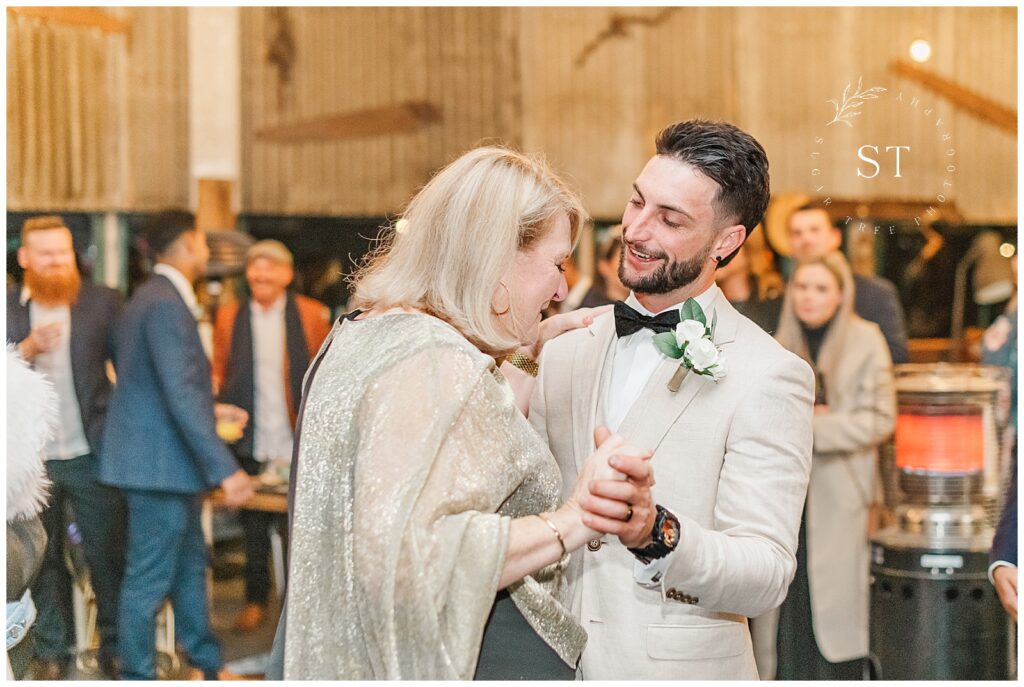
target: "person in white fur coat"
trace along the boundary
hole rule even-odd
[[[39,515],[46,503],[48,484],[42,450],[52,431],[57,414],[57,397],[51,384],[43,375],[31,369],[12,347],[7,348],[7,420],[6,487],[7,559],[6,655],[8,677],[18,679],[23,677],[32,654],[31,628],[35,618],[35,610],[29,589],[42,561],[47,539]]]

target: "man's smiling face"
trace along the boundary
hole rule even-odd
[[[713,203],[719,189],[718,184],[691,165],[663,155],[657,155],[650,160],[634,183],[634,190],[623,216],[623,246],[619,274],[621,282],[638,293],[663,294],[682,288],[695,281],[705,268],[711,269],[708,259],[717,238],[716,215]]]

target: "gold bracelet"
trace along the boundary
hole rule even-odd
[[[545,522],[551,529],[555,535],[562,549],[562,557],[564,557],[568,554],[562,535],[555,524],[549,519],[542,514],[536,515]]]
[[[537,363],[524,354],[516,352],[509,356],[505,361],[533,377],[537,377],[539,372],[539,367]]]

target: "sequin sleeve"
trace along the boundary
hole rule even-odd
[[[560,490],[559,472],[548,451],[519,412],[492,361],[446,324],[422,314],[386,316],[340,326],[308,390],[296,474],[284,658],[285,679],[469,679],[474,673],[482,637],[507,552],[511,519],[557,507]],[[565,587],[561,576],[540,572],[508,588],[528,623],[573,666],[586,636],[560,601]]]
[[[508,490],[500,423],[487,402],[486,372],[455,350],[433,349],[395,366],[367,397],[363,405],[354,503],[355,575],[365,592],[359,595],[362,617],[379,617],[370,640],[374,655],[386,657],[393,663],[378,674],[394,678],[470,678],[474,670],[482,631],[494,599],[507,548],[510,518],[496,514]]]

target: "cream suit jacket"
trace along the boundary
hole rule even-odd
[[[806,363],[786,350],[736,310],[719,294],[706,310],[709,323],[718,312],[714,340],[728,358],[727,376],[719,382],[690,372],[676,393],[666,387],[679,362],[668,358],[660,364],[617,431],[636,446],[654,449],[655,501],[675,513],[681,522],[681,539],[663,576],[652,589],[634,581],[634,557],[612,536],[573,553],[568,571],[573,608],[590,636],[579,666],[583,679],[757,679],[756,669],[746,620],[780,605],[793,577],[800,519],[808,484],[812,438],[813,373]],[[573,331],[546,343],[530,410],[530,422],[547,441],[560,466],[566,495],[576,480],[579,465],[594,451],[593,429],[603,423],[603,409],[616,341],[613,314],[599,316],[590,327]]]

